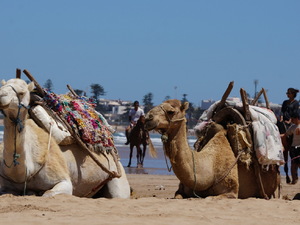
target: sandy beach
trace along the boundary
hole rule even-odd
[[[174,194],[177,189],[179,182],[173,172],[168,172],[162,149],[158,146],[158,158],[152,159],[147,152],[144,164],[145,168],[137,169],[135,156],[133,156],[132,168],[125,168],[129,182],[133,191],[130,199],[90,199],[64,195],[59,195],[49,198],[30,196],[20,196],[4,195],[0,196],[0,224],[23,224],[27,225],[44,224],[50,225],[71,224],[75,225],[80,224],[150,224],[190,224],[229,224],[234,225],[247,224],[278,225],[284,223],[290,225],[299,224],[300,218],[300,200],[292,200],[297,193],[300,193],[300,182],[295,185],[289,185],[285,183],[285,177],[282,177],[282,189],[280,198],[268,200],[251,198],[245,200],[235,199],[225,199],[219,200],[211,198],[201,199],[173,199]],[[122,163],[125,167],[128,162],[129,148],[123,145],[124,137],[119,140],[120,147],[118,148]]]
[[[282,182],[282,194],[283,198],[267,200],[250,198],[245,200],[235,199],[228,199],[218,200],[210,198],[204,199],[181,199],[183,200],[172,199],[177,188],[178,182],[177,178],[173,175],[128,174],[128,179],[133,190],[132,199],[90,199],[64,195],[60,195],[48,198],[29,196],[20,196],[4,195],[0,197],[0,224],[28,224],[32,225],[39,224],[148,224],[246,224],[291,224],[299,224],[300,218],[300,200],[291,200],[300,190],[300,184],[292,185],[288,185]]]

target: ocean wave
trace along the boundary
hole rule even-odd
[[[125,146],[125,144],[127,140],[125,134],[121,132],[116,132],[114,135],[114,140],[116,147]],[[155,148],[156,147],[162,147],[161,135],[156,133],[151,133],[150,136],[150,138]],[[189,136],[188,138],[188,142],[190,146],[193,146],[196,140],[197,139],[193,136]]]
[[[125,146],[126,140],[127,142],[125,134],[122,132],[116,132],[114,135],[114,140],[116,147]],[[160,134],[157,134],[153,133],[155,134],[150,134],[150,137],[152,142],[155,147],[162,147],[162,142],[160,136]],[[196,138],[192,136],[189,136],[188,139],[189,145],[192,147],[196,140]],[[3,137],[4,131],[0,131],[0,142],[4,141],[3,140]]]

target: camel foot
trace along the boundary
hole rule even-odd
[[[140,162],[137,166],[137,168],[143,168],[143,164],[140,164]]]
[[[291,180],[289,176],[286,176],[286,183],[289,184],[291,183]]]
[[[175,193],[174,199],[183,199],[183,196],[181,194]]]
[[[132,164],[128,164],[127,167],[130,167],[131,165]]]

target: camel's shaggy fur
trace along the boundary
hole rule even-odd
[[[261,167],[253,157],[250,166],[238,161],[227,138],[227,131],[219,126],[213,127],[214,133],[208,132],[208,140],[204,140],[205,145],[201,146],[200,151],[190,149],[187,141],[185,112],[188,108],[188,103],[181,104],[179,100],[168,100],[150,110],[146,115],[146,121],[145,128],[149,130],[155,130],[161,133],[164,141],[164,149],[171,162],[174,172],[180,181],[179,189],[174,196],[178,198],[185,197],[206,197],[211,196],[237,198],[246,198],[250,197],[269,198],[274,194],[278,184],[277,182],[278,174],[277,168],[271,168],[267,171],[263,171]]]
[[[119,161],[117,162],[121,172],[121,177],[110,179],[109,174],[103,171],[95,162],[79,145],[75,144],[63,146],[59,146],[51,136],[34,122],[28,115],[28,111],[27,107],[30,101],[30,93],[34,88],[33,82],[28,85],[22,79],[11,79],[0,88],[0,107],[5,115],[4,122],[4,144],[0,156],[1,156],[0,179],[1,193],[10,193],[18,195],[23,194],[31,194],[47,196],[52,196],[58,194],[71,194],[82,197],[92,197],[97,194],[107,197],[130,198],[130,189],[124,169]],[[105,152],[96,156],[99,161],[106,167],[113,171],[117,171],[117,166],[113,159],[112,154]],[[17,110],[20,109],[19,116]]]

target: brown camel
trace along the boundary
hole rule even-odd
[[[137,156],[137,167],[139,168],[143,167],[143,164],[145,156],[147,146],[148,142],[149,136],[148,132],[144,129],[145,117],[143,116],[141,116],[137,123],[131,130],[129,136],[130,134],[130,139],[129,137],[130,143],[130,151],[129,162],[127,166],[128,167],[132,166],[131,165],[131,160],[133,152],[133,148],[136,147],[137,153],[136,158]],[[141,149],[141,145],[143,146],[143,150]]]
[[[155,130],[162,134],[162,137],[165,153],[170,160],[174,172],[180,181],[179,188],[175,194],[175,198],[200,197],[205,197],[212,196],[238,198],[247,198],[251,197],[264,198],[271,198],[278,186],[278,168],[271,168],[267,171],[263,170],[258,163],[253,152],[251,162],[247,164],[239,162],[239,158],[233,150],[227,136],[227,132],[222,125],[216,124],[213,129],[215,132],[199,152],[190,148],[187,140],[185,112],[188,108],[188,102],[182,104],[179,100],[168,100],[150,110],[146,115],[145,129],[150,130]]]

